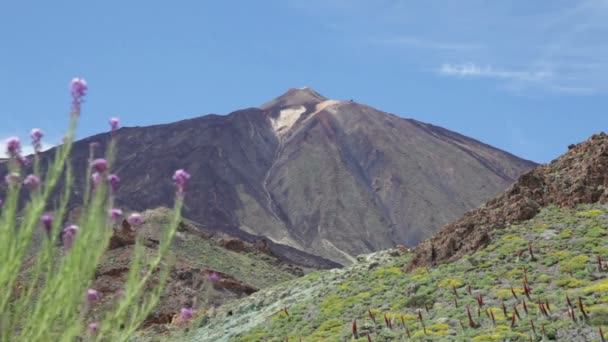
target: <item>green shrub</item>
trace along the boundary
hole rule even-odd
[[[3,261],[0,270],[0,341],[72,341],[80,339],[122,341],[128,340],[158,302],[170,266],[163,262],[179,223],[184,191],[178,192],[173,218],[158,247],[158,254],[150,258],[144,256],[141,240],[137,242],[121,300],[103,315],[103,319],[98,322],[86,322],[87,312],[100,297],[96,290],[90,288],[98,264],[107,247],[112,234],[109,212],[113,207],[117,178],[110,178],[116,149],[116,141],[112,138],[106,149],[105,159],[92,160],[87,170],[80,221],[62,230],[61,217],[65,218],[74,180],[69,159],[83,100],[87,90],[86,81],[75,78],[72,82],[72,111],[70,125],[62,145],[54,150],[54,159],[43,166],[40,154],[41,130],[34,141],[35,154],[31,170],[23,161],[18,140],[14,139],[8,142],[9,166],[8,189],[0,218],[0,256]],[[55,219],[44,212],[55,193],[61,196],[55,209]],[[39,246],[31,245],[41,219],[46,233]],[[21,193],[28,194],[25,205],[19,206]],[[119,123],[111,120],[113,137]],[[134,214],[132,223],[137,224],[141,217]],[[111,214],[115,220],[120,212],[114,210]],[[35,254],[30,259],[27,253],[33,250]],[[61,179],[63,183],[62,188],[58,188]]]

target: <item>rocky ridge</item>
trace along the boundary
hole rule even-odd
[[[483,206],[467,213],[461,218],[447,225],[433,237],[420,243],[414,250],[414,258],[408,268],[413,269],[418,267],[429,266],[452,261],[480,249],[491,243],[494,230],[503,228],[511,224],[533,218],[542,208],[551,205],[570,208],[587,203],[608,203],[608,135],[604,132],[591,136],[587,141],[569,146],[568,152],[548,164],[542,165],[523,175],[501,195],[489,201]]]

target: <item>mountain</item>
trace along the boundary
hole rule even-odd
[[[601,133],[580,144],[570,145],[567,153],[548,164],[539,166],[521,177],[515,184],[480,208],[469,212],[414,249],[399,248],[357,257],[357,262],[345,268],[317,272],[260,291],[248,297],[230,302],[215,310],[199,309],[193,327],[200,327],[189,332],[175,329],[162,340],[197,341],[278,341],[282,340],[323,341],[341,341],[347,339],[362,341],[574,341],[605,341],[608,337],[606,326],[608,317],[608,135]]]
[[[587,141],[568,147],[568,152],[548,164],[540,166],[521,176],[518,181],[499,196],[489,201],[483,206],[466,214],[461,218],[449,224],[433,237],[416,247],[415,256],[412,261],[411,268],[433,265],[457,259],[491,243],[494,231],[516,222],[533,218],[541,209],[550,205],[572,208],[580,204],[591,203],[608,203],[608,136],[604,132],[591,136]]]
[[[294,89],[257,108],[239,110],[227,115],[208,115],[174,123],[143,127],[126,127],[115,132],[119,148],[115,171],[123,180],[116,202],[121,207],[136,210],[171,206],[173,197],[172,172],[182,167],[192,174],[183,215],[205,230],[231,235],[253,242],[261,236],[268,238],[285,251],[303,250],[301,266],[311,266],[320,260],[307,260],[314,255],[343,264],[353,262],[354,256],[400,245],[413,246],[446,224],[499,193],[535,164],[454,132],[415,120],[401,118],[352,101],[329,100],[310,88]],[[91,142],[98,142],[97,156],[101,155],[111,136],[107,132],[75,142],[72,160],[77,175],[84,175]],[[80,191],[73,193],[75,205],[81,202]],[[79,178],[76,189],[84,186]],[[52,150],[43,154],[51,156]]]

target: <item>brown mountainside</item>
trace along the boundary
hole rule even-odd
[[[262,235],[274,242],[275,253],[289,256],[289,261],[305,267],[331,267],[332,262],[349,263],[356,255],[393,247],[399,244],[411,246],[430,236],[442,226],[501,192],[535,164],[446,129],[389,114],[351,101],[328,100],[310,88],[294,89],[258,108],[249,108],[226,115],[209,115],[163,125],[121,128],[116,134],[119,147],[115,172],[123,179],[116,203],[121,207],[139,211],[160,207],[171,207],[173,199],[172,172],[182,167],[192,173],[183,215],[202,229],[238,237],[252,242]],[[97,155],[101,155],[109,139],[107,132],[75,142],[72,163],[78,176],[84,174],[91,141],[99,143]],[[79,177],[73,197],[75,205],[79,204],[83,179]]]
[[[590,203],[608,203],[608,135],[600,133],[592,136],[589,140],[576,145],[570,145],[567,153],[548,164],[539,166],[533,170],[521,176],[518,181],[497,197],[489,201],[482,207],[466,213],[462,218],[445,226],[441,231],[430,239],[422,242],[415,249],[415,256],[409,268],[434,265],[455,260],[466,254],[471,253],[487,245],[492,239],[492,231],[516,222],[532,219],[544,206],[553,205],[564,207],[573,207],[579,204]]]

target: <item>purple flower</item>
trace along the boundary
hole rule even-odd
[[[101,180],[101,176],[98,172],[94,172],[91,176],[91,177],[93,188],[96,188],[99,184]]]
[[[115,222],[119,220],[123,213],[121,212],[123,211],[117,208],[113,208],[109,210],[109,216],[111,220],[111,221]]]
[[[19,138],[15,137],[11,137],[6,140],[6,148],[7,148],[6,152],[9,157],[17,157],[20,155],[21,151],[21,144]]]
[[[180,315],[183,320],[189,320],[193,318],[193,312],[192,308],[191,308],[187,307],[189,308],[182,308],[180,312]]]
[[[21,167],[27,167],[31,165],[31,159],[27,157],[19,156],[17,156],[17,160]]]
[[[90,333],[92,334],[96,334],[98,332],[99,328],[99,324],[96,322],[92,322],[94,323],[90,323],[88,328]]]
[[[109,123],[111,127],[112,132],[114,132],[118,129],[120,124],[120,120],[118,118],[114,117],[113,117],[109,119]]]
[[[35,175],[30,174],[25,178],[24,183],[30,190],[34,190],[37,189],[40,184],[40,178]]]
[[[74,98],[81,98],[85,96],[87,92],[88,88],[86,80],[85,79],[76,77],[71,80],[70,85],[70,89],[71,93]]]
[[[99,292],[93,289],[88,289],[86,293],[86,297],[89,302],[95,302],[100,300],[101,298],[101,296]]]
[[[210,279],[215,282],[216,281],[220,279],[219,273],[218,275],[216,272],[214,272],[210,275]]]
[[[66,250],[70,250],[73,244],[75,236],[79,230],[79,227],[75,225],[73,225],[66,227],[63,231],[62,240],[64,247]]]
[[[72,98],[72,115],[77,116],[80,114],[81,104],[83,100],[87,93],[88,87],[86,81],[82,78],[73,78],[70,83],[70,90]]]
[[[177,194],[182,195],[184,191],[185,186],[186,186],[188,181],[191,177],[191,175],[182,169],[180,169],[174,172],[173,179],[175,184],[177,188]]]
[[[0,207],[2,207],[4,203],[2,199],[0,199]]]
[[[53,216],[46,214],[41,216],[40,220],[43,225],[44,228],[48,235],[51,231],[52,230]]]
[[[14,172],[7,174],[5,177],[5,182],[9,185],[15,185],[19,184],[21,180],[21,175],[20,177],[19,173]]]
[[[91,164],[94,170],[100,173],[104,173],[107,169],[108,165],[107,160],[99,158],[101,159],[97,159],[91,162]]]
[[[35,128],[31,131],[30,135],[35,152],[40,152],[42,148],[41,140],[44,135],[42,130],[38,129],[39,128]]]
[[[130,225],[135,226],[139,226],[143,224],[144,220],[142,215],[138,213],[132,213],[127,219],[127,221]]]
[[[114,174],[110,174],[107,178],[109,185],[113,192],[116,192],[118,188],[120,182],[120,178],[116,175]]]

